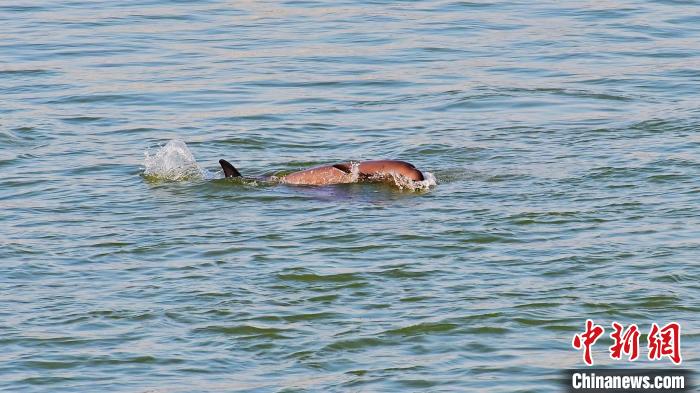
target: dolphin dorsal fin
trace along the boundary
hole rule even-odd
[[[240,177],[242,176],[238,170],[231,164],[227,161],[223,159],[220,159],[219,162],[224,172],[226,178],[233,177]]]

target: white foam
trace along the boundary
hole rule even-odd
[[[198,179],[207,179],[213,176],[200,167],[187,145],[183,141],[177,140],[171,140],[152,154],[149,150],[145,150],[144,168],[144,175],[150,177],[163,180],[178,181]]]
[[[381,182],[390,184],[401,190],[418,191],[428,191],[433,186],[437,185],[436,177],[431,172],[423,172],[424,180],[420,181],[415,181],[405,176],[392,172],[388,173],[377,173],[367,179],[372,182]]]
[[[429,172],[423,172],[424,180],[420,181],[415,181],[413,182],[415,187],[415,189],[422,190],[426,190],[437,185],[437,180],[433,173]]]
[[[350,164],[351,181],[354,183],[358,181],[360,174],[359,169],[360,163],[355,161],[351,161]]]

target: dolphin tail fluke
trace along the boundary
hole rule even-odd
[[[242,176],[238,170],[231,164],[227,161],[223,159],[220,159],[219,162],[224,172],[226,178],[235,177],[240,177]]]

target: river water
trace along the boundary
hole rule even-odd
[[[419,391],[554,392],[562,369],[583,366],[582,354],[570,345],[588,317],[606,328],[606,334],[593,348],[596,366],[673,368],[669,360],[612,361],[607,354],[612,321],[640,326],[642,359],[646,357],[646,334],[651,324],[678,321],[682,327],[682,368],[697,369],[700,364],[700,181],[700,4],[694,1],[542,2],[380,1],[37,1],[0,4],[0,390],[30,392],[230,392],[360,392]],[[408,161],[436,176],[438,185],[417,191],[376,184],[310,187],[223,180],[217,160],[229,159],[246,175],[257,176],[348,160],[394,158]]]

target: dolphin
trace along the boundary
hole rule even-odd
[[[394,160],[372,160],[355,163],[350,162],[316,167],[291,173],[279,179],[283,183],[295,185],[326,185],[351,183],[361,180],[380,180],[395,176],[403,177],[415,181],[425,180],[424,174],[412,164],[404,161]],[[222,158],[219,162],[224,172],[226,178],[242,177],[241,173],[227,161]]]

